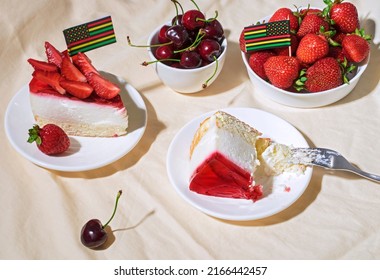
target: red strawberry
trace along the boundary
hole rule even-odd
[[[57,91],[55,90],[49,85],[48,84],[33,77],[29,83],[29,88],[30,92],[39,93],[37,92],[42,92],[49,93],[49,92],[53,93],[57,93]]]
[[[356,8],[354,4],[348,2],[340,3],[343,1],[336,1],[332,4],[329,14],[330,14],[330,18],[334,21],[334,25],[336,29],[344,33],[351,33],[355,32],[355,30],[360,28],[358,13]]]
[[[343,51],[349,61],[358,63],[364,60],[368,55],[370,50],[370,46],[367,40],[360,36],[356,34],[346,35],[342,42]]]
[[[339,64],[336,59],[331,57],[327,57],[321,59],[316,62],[310,67],[306,70],[306,80],[304,84],[306,90],[310,92],[316,92],[328,90],[339,86],[343,84],[342,72]]]
[[[300,40],[296,54],[297,57],[301,63],[311,64],[315,62],[319,59],[327,56],[329,51],[329,47],[327,39],[323,35],[319,35],[311,33],[309,33]]]
[[[339,44],[342,44],[342,42],[344,38],[347,34],[345,33],[340,32],[336,32],[336,33],[331,39],[335,42]]]
[[[56,66],[60,68],[62,63],[62,55],[53,45],[48,42],[45,42],[45,50],[48,62],[51,63],[55,64]]]
[[[318,14],[312,13],[308,13],[304,18],[301,23],[298,31],[297,34],[298,37],[302,37],[310,33],[316,34],[320,32],[321,27],[323,27],[324,31],[328,31],[329,29],[329,25],[327,21],[322,17]]]
[[[272,51],[257,51],[259,52],[254,52],[250,55],[249,60],[248,62],[252,70],[260,77],[265,80],[267,80],[267,77],[264,70],[264,64],[269,57],[271,57],[275,55]]]
[[[241,51],[246,52],[246,51],[245,47],[246,49],[244,35],[244,30],[243,30],[240,35],[239,39],[239,43],[240,49]]]
[[[269,22],[271,22],[283,20],[289,20],[290,22],[290,30],[294,31],[295,33],[298,29],[299,25],[297,16],[295,16],[295,15],[291,9],[287,8],[281,8],[277,10],[276,10],[269,20]]]
[[[290,34],[291,42],[291,47],[290,45],[291,51],[291,53],[292,57],[293,55],[295,56],[297,48],[298,48],[299,41],[296,35]],[[289,47],[281,47],[279,48],[275,48],[274,51],[277,55],[288,55],[289,57]]]
[[[93,89],[87,82],[75,81],[63,79],[61,79],[60,82],[60,86],[62,86],[67,92],[76,97],[82,99],[84,99],[90,96],[93,91]]]
[[[98,72],[96,68],[91,64],[91,60],[83,53],[79,52],[78,54],[72,57],[73,61],[73,62],[86,77],[88,74],[93,72],[98,74]]]
[[[275,86],[282,89],[286,89],[292,86],[294,80],[298,77],[300,68],[300,64],[297,58],[293,57],[285,56],[273,56],[268,58],[264,65],[264,69],[267,76],[270,82]]]
[[[118,95],[120,91],[120,88],[108,80],[98,74],[94,73],[95,72],[90,72],[87,76],[88,82],[93,88],[94,89],[96,94],[101,97],[105,99],[110,99]]]
[[[335,58],[338,62],[343,62],[346,57],[344,52],[343,51],[342,47],[338,46],[330,46],[329,51],[329,52],[328,56],[331,57]]]
[[[61,71],[62,76],[63,76],[68,80],[76,81],[85,82],[87,81],[85,76],[79,70],[71,61],[68,57],[64,57],[62,60]]]
[[[58,67],[55,64],[43,61],[38,60],[31,58],[30,57],[27,61],[32,65],[35,70],[40,70],[50,72],[58,71]]]
[[[63,51],[62,50],[61,54],[62,60],[65,56],[66,57],[70,59],[70,56],[68,50],[67,49]]]
[[[305,9],[301,9],[299,13],[302,19],[303,18],[307,15],[310,14],[322,14],[322,11],[321,10],[316,8],[311,8],[309,7]]]
[[[32,75],[33,75],[33,77],[49,85],[54,89],[59,92],[59,93],[64,94],[66,93],[65,89],[61,87],[59,83],[61,78],[61,75],[57,72],[47,72],[39,70],[35,70]]]
[[[69,148],[70,144],[70,140],[67,134],[58,126],[54,124],[48,124],[41,128],[37,125],[34,125],[33,128],[29,129],[29,135],[28,142],[31,143],[36,142],[38,149],[44,153],[48,155],[54,155],[59,154],[65,152]]]

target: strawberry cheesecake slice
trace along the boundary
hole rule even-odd
[[[254,173],[258,164],[256,147],[256,143],[261,133],[235,117],[223,111],[219,111],[214,114],[202,122],[195,134],[190,149],[190,162],[191,174],[189,186],[190,190],[200,194],[219,197],[249,199],[255,201],[262,197],[262,186],[255,184],[254,177]]]
[[[62,53],[46,41],[45,45],[47,57],[47,62],[30,59],[27,61],[34,67],[33,77],[29,83],[30,99],[31,107],[35,120],[39,126],[43,126],[46,124],[55,124],[59,126],[69,135],[99,137],[109,137],[126,135],[128,126],[128,114],[120,95],[120,91],[119,87],[100,74],[92,64],[89,58],[84,53],[80,53],[71,58],[64,52]]]

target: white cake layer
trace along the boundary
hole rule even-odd
[[[115,136],[125,134],[128,126],[128,117],[125,107],[121,108],[104,104],[100,104],[88,102],[84,102],[80,100],[65,98],[61,98],[51,95],[30,93],[30,99],[32,111],[37,122],[44,124],[50,122],[61,124],[69,129],[68,133],[75,135],[92,136]],[[107,130],[102,133],[101,129]],[[90,132],[92,128],[95,132]],[[82,129],[84,130],[83,132],[79,131]],[[96,135],[100,133],[102,135]]]
[[[217,151],[236,164],[250,173],[253,174],[256,168],[257,162],[255,146],[248,142],[237,133],[234,133],[226,129],[222,126],[218,127],[215,114],[208,119],[206,124],[208,128],[200,139],[195,147],[191,156],[190,168],[192,174],[199,165],[203,163],[210,155]]]

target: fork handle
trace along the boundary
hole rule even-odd
[[[357,168],[352,168],[348,171],[350,171],[356,174],[366,178],[372,180],[376,182],[380,182],[380,176],[378,175],[372,174],[361,170]]]

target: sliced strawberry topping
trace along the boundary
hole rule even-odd
[[[29,84],[29,88],[30,92],[38,93],[39,92],[43,92],[49,90],[54,90],[48,84],[33,77],[30,82]]]
[[[60,86],[62,86],[67,92],[76,97],[82,99],[84,99],[90,96],[93,91],[93,89],[88,83],[84,82],[61,79],[60,82]]]
[[[86,78],[79,70],[71,61],[70,58],[66,57],[65,56],[62,60],[61,71],[62,76],[63,76],[68,80],[75,81],[86,82]]]
[[[90,99],[95,100],[96,98],[105,102],[109,102],[119,97],[120,88],[107,79],[102,76],[92,64],[90,59],[83,53],[79,53],[71,58],[66,50],[60,53],[50,42],[45,42],[45,48],[48,62],[36,60],[31,58],[27,60],[34,68],[33,77],[29,85],[30,91],[36,93],[42,92],[56,94],[66,94],[82,99]],[[94,92],[97,94],[92,94]]]
[[[86,76],[90,73],[98,73],[97,69],[91,64],[91,60],[83,53],[81,53],[79,52],[78,54],[72,57],[73,63],[79,68],[82,73]]]
[[[61,75],[57,72],[47,72],[39,70],[35,70],[33,74],[32,73],[33,77],[49,85],[54,89],[59,92],[59,93],[64,94],[66,93],[65,89],[61,87],[59,83],[61,78]]]
[[[88,83],[94,88],[96,94],[101,97],[105,99],[109,99],[113,98],[119,94],[120,90],[120,88],[116,85],[111,82],[98,74],[94,73],[95,72],[90,72],[87,76]]]
[[[67,49],[63,51],[62,50],[61,55],[62,59],[66,57],[70,59],[70,56],[68,50]]]
[[[45,50],[47,58],[49,63],[53,63],[54,64],[58,67],[60,68],[62,63],[62,55],[53,45],[48,42],[45,42]]]
[[[58,67],[55,64],[43,61],[38,60],[31,58],[30,57],[27,61],[32,65],[35,70],[40,70],[50,72],[58,71]]]

